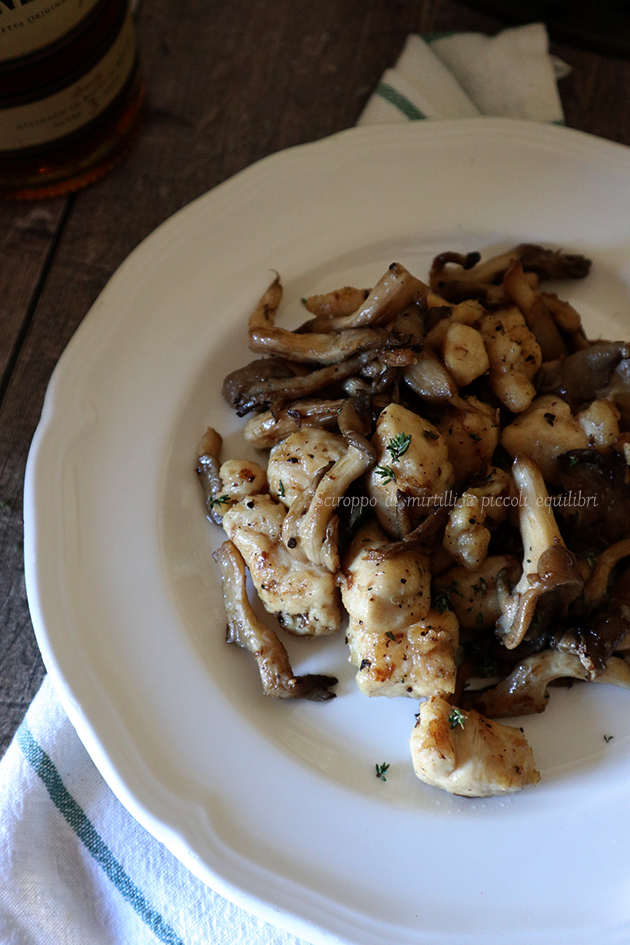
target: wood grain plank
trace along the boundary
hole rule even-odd
[[[0,303],[0,400],[26,328],[54,250],[55,240],[62,227],[67,201],[60,199],[44,204],[25,204],[0,201]]]

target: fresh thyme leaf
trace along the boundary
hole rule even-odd
[[[443,587],[433,600],[434,605],[441,615],[447,610],[453,610],[451,595],[454,593],[459,596],[463,596],[457,581],[453,581],[448,585]]]
[[[476,623],[479,628],[483,625],[483,614],[479,611],[476,616]]]
[[[391,640],[391,641],[396,642],[396,638],[393,632],[388,630],[385,634],[385,636]]]
[[[392,460],[397,460],[407,452],[412,439],[411,435],[401,432],[391,439],[387,445],[387,449],[390,453],[392,457]]]
[[[376,777],[382,780],[382,781],[386,781],[385,773],[389,770],[390,764],[388,763],[384,763],[380,765],[378,764],[375,765]]]
[[[469,437],[475,441],[479,442],[482,439],[480,435],[476,433],[468,431],[468,433]]]
[[[450,725],[451,730],[455,729],[459,725],[463,729],[464,729],[467,716],[458,708],[455,706],[449,716],[448,721]]]
[[[574,455],[570,455],[568,458],[568,463],[569,467],[573,467],[575,465],[579,462],[578,458]]]
[[[383,479],[384,483],[390,482],[396,480],[396,475],[391,466],[380,465],[375,468],[375,473]]]
[[[476,670],[482,678],[495,677],[499,674],[499,667],[497,661],[485,654],[484,653],[476,663]]]
[[[439,438],[439,434],[435,432],[428,430],[424,430],[422,435],[426,438],[424,439],[432,440],[436,440]]]
[[[584,552],[583,556],[590,568],[594,567],[599,555],[597,551],[591,549]]]
[[[476,665],[476,672],[483,678],[489,678],[498,676],[499,672],[499,667],[497,662],[488,656],[484,656]]]
[[[615,737],[612,735],[604,735],[603,737],[606,743],[608,743]]]
[[[279,484],[278,493],[280,497],[285,497],[285,488],[282,480],[279,480]]]
[[[483,678],[496,677],[499,673],[499,663],[487,653],[484,647],[481,643],[474,641],[470,641],[466,646],[466,653],[475,661],[475,673]]]
[[[229,495],[225,494],[216,498],[208,497],[208,501],[207,499],[209,509],[212,510],[216,507],[219,507],[231,501]]]
[[[475,592],[483,595],[487,592],[487,584],[484,578],[481,577],[478,584],[473,584],[472,587]]]

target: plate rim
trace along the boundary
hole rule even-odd
[[[200,878],[208,883],[208,871],[188,857],[183,849],[175,850],[178,838],[169,835],[170,825],[156,821],[152,811],[145,806],[146,798],[139,800],[132,786],[119,776],[119,766],[104,748],[93,720],[76,698],[74,690],[57,658],[54,630],[51,636],[40,598],[38,551],[40,538],[35,517],[39,454],[43,444],[58,420],[58,401],[69,370],[83,349],[97,343],[102,328],[112,331],[111,323],[104,325],[108,301],[115,288],[160,241],[181,235],[192,215],[204,214],[212,201],[260,175],[264,175],[270,166],[280,167],[284,161],[309,160],[340,148],[394,147],[399,138],[456,139],[463,135],[500,137],[507,135],[546,146],[561,147],[586,156],[595,153],[630,172],[630,148],[577,130],[509,119],[475,118],[455,121],[363,127],[345,130],[327,138],[304,144],[264,157],[190,203],[170,217],[140,243],[115,272],[91,308],[56,365],[47,390],[40,420],[28,454],[24,493],[25,571],[27,594],[37,641],[57,693],[80,737],[101,773],[127,809],[155,836],[162,840]],[[274,906],[251,897],[241,889],[222,882],[221,876],[213,874],[212,886],[237,904],[292,933],[318,941],[330,941],[331,929],[316,927],[305,917],[283,916],[281,922]]]

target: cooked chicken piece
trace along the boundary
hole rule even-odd
[[[343,603],[351,619],[371,631],[382,633],[401,630],[426,617],[431,607],[431,575],[429,557],[417,551],[404,550],[392,557],[382,558],[370,555],[372,551],[385,545],[387,540],[376,522],[369,522],[358,531],[345,555],[341,591]]]
[[[445,441],[433,424],[399,404],[394,403],[385,408],[380,414],[372,441],[377,453],[376,464],[366,476],[368,493],[375,504],[375,510],[380,523],[391,537],[402,537],[397,512],[397,497],[399,492],[406,494],[421,513],[432,508],[431,498],[441,496],[453,485],[454,475]]]
[[[595,401],[585,410],[573,416],[569,405],[561,398],[551,393],[534,398],[529,408],[522,413],[510,424],[504,428],[501,438],[502,446],[513,456],[528,455],[538,464],[547,483],[560,484],[557,457],[566,452],[594,446],[601,448],[612,445],[619,436],[618,413],[614,405],[605,400]]]
[[[339,570],[339,556],[337,544],[338,518],[336,512],[352,482],[361,477],[374,461],[375,452],[363,433],[372,422],[367,400],[359,396],[344,401],[338,413],[338,424],[341,436],[315,428],[305,428],[293,433],[272,449],[268,469],[271,489],[290,510],[283,528],[283,541],[295,558],[325,567],[332,572]]]
[[[282,528],[287,509],[266,494],[245,498],[234,504],[223,516],[223,528],[243,556],[258,594],[266,610],[275,615],[284,628],[298,635],[321,635],[335,632],[340,628],[342,617],[340,596],[332,574],[323,568],[296,560],[282,543]]]
[[[214,555],[221,569],[225,609],[228,623],[227,642],[236,644],[251,652],[258,666],[264,694],[273,698],[305,698],[312,701],[327,701],[335,696],[328,688],[337,682],[336,678],[320,675],[294,676],[287,653],[276,633],[258,620],[247,597],[245,565],[242,557],[233,542],[226,540]]]
[[[336,462],[346,451],[346,443],[340,434],[316,428],[304,427],[288,436],[271,449],[267,470],[271,494],[278,498],[288,508],[310,485],[314,476],[321,470]]]
[[[501,611],[497,596],[497,581],[500,571],[506,571],[510,584],[516,584],[521,574],[521,566],[516,558],[506,555],[493,555],[486,558],[477,570],[473,572],[462,566],[453,567],[433,581],[434,600],[449,606],[457,618],[462,629],[470,630],[487,629],[493,627],[501,615]]]
[[[360,691],[367,696],[406,697],[419,698],[436,694],[452,694],[455,688],[456,672],[454,658],[459,642],[458,624],[454,614],[447,612],[441,614],[436,610],[430,610],[426,618],[398,631],[377,632],[366,629],[362,622],[351,619],[347,632],[350,662],[358,668],[356,679]]]
[[[500,428],[499,411],[475,397],[470,396],[463,399],[463,406],[456,408],[448,407],[444,409],[442,418],[437,427],[447,444],[450,460],[453,466],[456,484],[466,483],[474,477],[485,473],[499,442]]]
[[[520,730],[487,719],[474,710],[463,712],[438,695],[421,704],[417,722],[410,739],[412,761],[415,773],[420,780],[453,794],[471,797],[500,796],[540,782],[540,775],[535,767],[532,751]]]
[[[444,547],[457,562],[472,571],[476,571],[486,558],[491,536],[490,527],[496,527],[506,516],[508,508],[505,501],[510,492],[510,476],[504,471],[498,468],[493,468],[483,485],[468,488],[460,497],[450,512],[444,535]]]
[[[606,449],[614,444],[620,436],[620,430],[619,426],[620,412],[612,401],[607,399],[596,400],[587,408],[578,413],[576,417],[582,429],[588,437],[589,445],[599,449]]]
[[[516,307],[501,310],[499,313],[485,314],[478,325],[484,340],[490,364],[490,383],[493,391],[500,401],[513,412],[519,413],[528,407],[536,393],[533,380],[542,363],[542,357],[540,347],[534,335],[528,328],[523,315]]]
[[[534,399],[528,409],[524,411],[510,424],[504,428],[501,438],[502,445],[512,457],[527,455],[531,457],[539,467],[547,483],[558,483],[557,456],[569,450],[584,448],[588,446],[588,437],[572,414],[569,405],[559,397],[550,394],[541,396]]]
[[[482,336],[476,328],[460,323],[454,323],[448,328],[441,351],[445,366],[459,387],[465,387],[477,378],[488,372],[490,364]]]
[[[359,690],[367,696],[420,698],[436,694],[450,695],[454,691],[456,679],[454,655],[458,645],[458,633],[457,622],[452,614],[439,615],[437,611],[432,611],[426,620],[413,625],[400,632],[377,633],[364,630],[351,622],[347,632],[350,660],[358,669],[356,679]]]
[[[360,691],[369,696],[408,696],[419,697],[434,693],[452,693],[455,682],[454,656],[459,640],[457,619],[450,613],[442,614],[430,609],[430,563],[427,555],[417,551],[403,549],[395,555],[381,557],[373,552],[385,546],[385,537],[377,524],[372,522],[360,529],[348,550],[342,585],[342,598],[349,617],[347,636],[351,662],[358,668],[357,681]]]
[[[252,460],[228,460],[221,465],[219,472],[222,484],[222,492],[229,496],[232,502],[267,491],[268,487],[266,471],[257,463]]]
[[[445,343],[446,337],[455,324],[466,326],[476,326],[486,311],[478,301],[472,299],[468,299],[455,305],[435,308],[427,314],[428,319],[434,318],[439,314],[439,319],[432,325],[427,333],[425,342],[427,346],[435,350],[441,351]]]
[[[234,502],[247,496],[267,491],[267,476],[265,471],[256,461],[242,460],[229,460],[220,465],[219,458],[223,439],[213,428],[209,427],[200,442],[198,449],[197,474],[203,489],[208,518],[216,523],[221,524],[223,515]]]

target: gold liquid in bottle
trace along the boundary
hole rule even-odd
[[[131,144],[138,125],[144,98],[144,87],[139,69],[134,26],[126,0],[0,0],[0,196],[16,199],[32,199],[59,195],[88,185],[103,175],[124,157]]]

